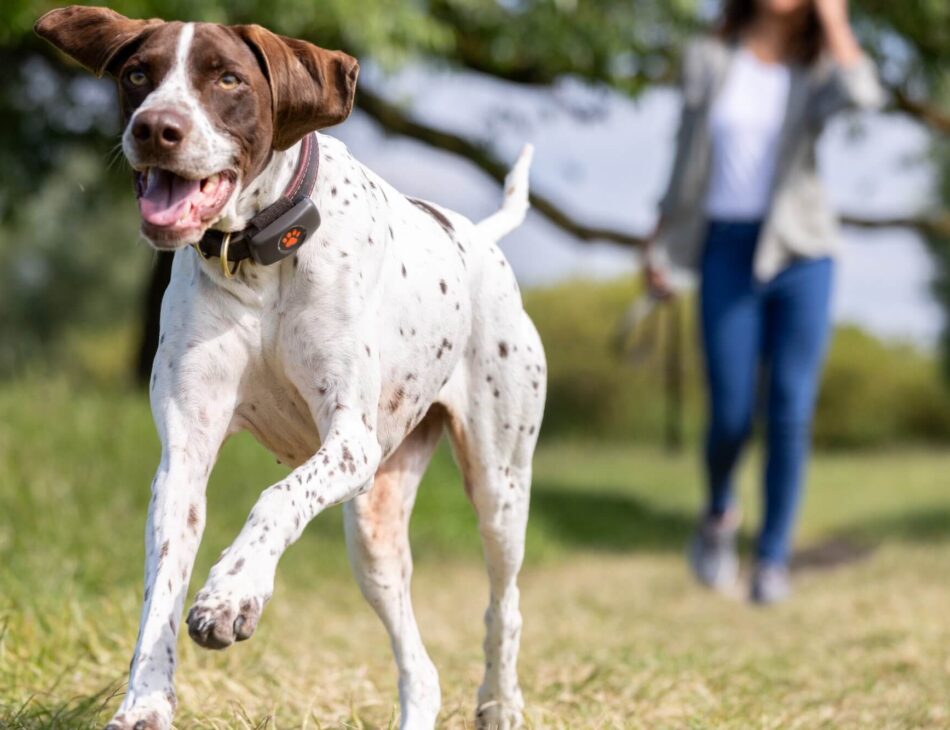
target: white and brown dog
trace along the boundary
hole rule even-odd
[[[475,717],[478,727],[510,728],[520,724],[523,704],[515,669],[521,629],[517,577],[523,557],[533,452],[543,411],[546,367],[541,342],[522,305],[517,282],[495,241],[521,223],[527,208],[528,149],[511,173],[502,210],[477,225],[453,212],[406,198],[351,157],[343,144],[314,131],[345,120],[352,107],[359,64],[353,58],[251,26],[133,20],[104,8],[70,7],[44,14],[35,31],[94,73],[115,76],[125,120],[122,148],[136,175],[143,234],[157,249],[178,251],[162,310],[160,343],[150,387],[152,408],[163,448],[152,491],[147,527],[144,603],[126,697],[109,730],[169,729],[175,704],[176,639],[193,563],[205,521],[205,488],[221,444],[231,434],[244,428],[293,470],[285,479],[263,491],[240,534],[215,565],[187,617],[189,635],[203,647],[221,649],[251,636],[271,595],[279,557],[320,511],[344,501],[346,540],[359,586],[390,634],[398,670],[402,728],[433,728],[440,706],[439,678],[420,638],[410,599],[411,558],[406,530],[418,483],[442,433],[447,428],[478,521],[489,575],[485,672]]]

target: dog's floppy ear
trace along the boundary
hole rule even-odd
[[[328,51],[304,41],[277,35],[258,25],[232,26],[257,55],[270,85],[274,128],[273,147],[279,150],[287,149],[309,132],[338,124],[346,119],[352,110],[359,67],[357,60],[340,51]]]
[[[45,13],[34,25],[35,32],[99,77],[109,70],[112,63],[123,49],[163,22],[159,19],[141,20],[130,19],[108,8],[77,6],[68,6]]]

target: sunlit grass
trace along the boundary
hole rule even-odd
[[[813,555],[846,560],[834,569],[801,571],[795,601],[774,611],[755,610],[742,600],[710,597],[691,584],[680,557],[698,499],[698,468],[693,454],[672,456],[653,448],[579,441],[543,444],[538,454],[523,592],[525,623],[521,673],[531,727],[578,728],[863,728],[948,727],[950,719],[950,452],[911,451],[819,456],[814,465],[799,543]],[[120,700],[138,619],[145,510],[158,447],[145,400],[133,392],[83,390],[57,381],[0,386],[0,728],[91,728],[103,725]],[[181,639],[178,728],[389,728],[396,720],[394,679],[386,636],[348,574],[338,509],[320,516],[282,561],[275,595],[253,640],[222,653],[206,652]],[[412,526],[417,566],[414,592],[422,633],[442,676],[444,727],[470,727],[481,670],[481,619],[487,592],[474,519],[446,450],[441,450],[423,486]],[[247,438],[237,438],[225,447],[209,488],[209,521],[192,588],[198,589],[215,557],[236,533],[259,492],[285,471]],[[755,515],[755,454],[742,474],[746,515]]]

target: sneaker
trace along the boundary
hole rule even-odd
[[[769,564],[758,564],[753,572],[750,597],[752,602],[761,605],[769,605],[781,602],[787,599],[791,593],[791,583],[788,569],[785,565]]]
[[[738,579],[739,565],[736,545],[739,522],[738,512],[734,510],[721,516],[707,516],[702,519],[688,547],[688,561],[693,574],[701,584],[719,592],[728,592],[734,587]]]

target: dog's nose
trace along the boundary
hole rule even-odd
[[[190,129],[190,122],[183,114],[171,109],[150,109],[139,112],[136,116],[132,128],[132,135],[139,146],[149,148],[154,152],[171,151],[178,147],[187,136]]]

